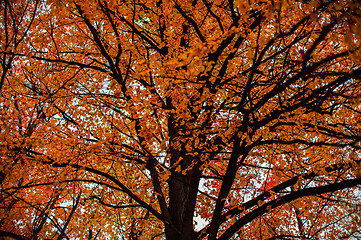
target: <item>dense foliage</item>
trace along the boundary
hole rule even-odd
[[[276,0],[272,1],[244,0],[22,0],[3,0],[0,4],[0,67],[1,71],[0,88],[0,236],[6,239],[231,239],[335,239],[360,237],[361,209],[360,185],[361,181],[361,49],[361,2],[351,0]]]

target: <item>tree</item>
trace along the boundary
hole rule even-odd
[[[82,1],[36,0],[8,1],[1,2],[1,58],[1,121],[0,126],[1,166],[0,235],[16,239],[191,239],[240,239],[345,238],[360,237],[360,164],[361,90],[360,77],[361,3],[351,0],[271,1],[195,0],[191,1],[101,0]]]

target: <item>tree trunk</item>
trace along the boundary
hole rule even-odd
[[[180,163],[181,171],[179,172],[173,170],[171,175],[169,179],[169,212],[173,226],[175,226],[177,230],[167,229],[166,234],[166,239],[178,240],[182,240],[193,239],[193,217],[197,196],[197,192],[200,176],[199,165],[193,163],[193,168],[185,172],[181,172],[187,168],[192,165],[192,161],[197,161],[191,156],[185,156]],[[170,161],[176,163],[180,159],[177,157]]]

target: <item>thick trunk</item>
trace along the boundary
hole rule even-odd
[[[166,227],[166,239],[173,240],[186,240],[194,239],[193,223],[193,219],[197,196],[199,180],[201,175],[200,166],[200,161],[199,156],[194,155],[195,148],[194,139],[189,135],[190,139],[182,135],[181,139],[179,134],[182,124],[176,122],[174,115],[170,114],[168,121],[168,124],[170,140],[168,152],[170,159],[171,176],[168,180],[169,188],[169,203],[168,210],[172,227]],[[185,145],[189,140],[193,150],[192,154],[186,149]],[[172,147],[178,145],[179,143],[183,143],[181,149]],[[167,103],[170,107],[172,104],[171,100],[167,98]],[[184,126],[182,127],[185,129],[188,127]]]
[[[194,213],[196,205],[198,189],[201,173],[198,167],[197,167],[193,170],[190,182],[189,193],[187,201],[185,208],[185,212],[183,222],[183,226],[182,230],[183,238],[181,239],[194,239],[193,220]]]
[[[189,189],[187,182],[187,175],[176,174],[178,175],[170,178],[169,185],[169,195],[170,199],[169,206],[169,211],[171,218],[172,223],[177,229],[179,233],[175,233],[176,235],[169,236],[170,238],[168,239],[180,239],[181,234],[181,230],[183,227],[183,222]]]
[[[167,239],[176,240],[183,240],[192,239],[193,231],[193,218],[197,195],[197,191],[200,177],[200,172],[198,169],[197,163],[192,169],[182,173],[182,171],[178,172],[174,171],[171,176],[169,180],[169,212],[171,219],[172,224],[178,230],[170,229],[166,229],[166,235]],[[192,160],[195,161],[195,159],[189,156],[185,156],[180,164],[182,170],[186,169],[192,164]]]

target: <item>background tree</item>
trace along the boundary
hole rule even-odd
[[[1,106],[1,205],[0,234],[17,239],[119,238],[124,239],[220,239],[338,238],[359,237],[360,209],[360,112],[360,47],[361,4],[355,1],[235,1],[231,0],[155,1],[138,0],[126,1],[100,0],[84,1],[4,1],[1,6],[2,15],[1,52],[2,61]]]

